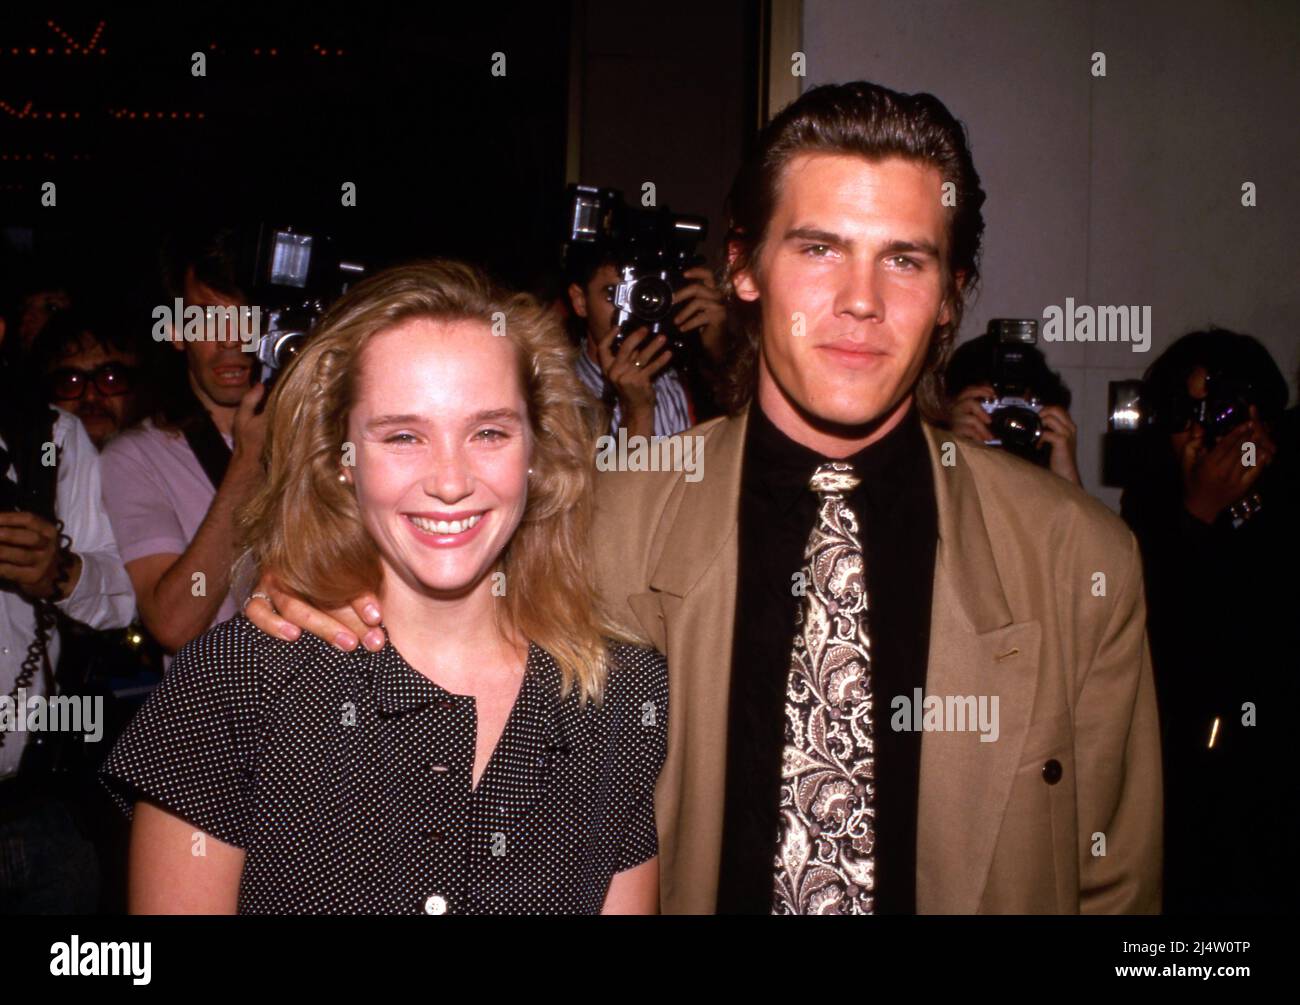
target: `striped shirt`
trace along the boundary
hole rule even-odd
[[[680,377],[674,368],[666,367],[653,378],[655,394],[654,436],[670,436],[682,432],[695,424],[694,412],[689,397]],[[583,347],[578,353],[577,370],[579,377],[597,399],[601,400],[611,409],[610,434],[615,436],[623,423],[622,408],[612,385],[606,380],[600,367],[589,356]]]

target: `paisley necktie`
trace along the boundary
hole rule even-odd
[[[819,514],[805,551],[801,601],[787,680],[778,842],[775,857],[773,914],[874,914],[875,869],[874,850],[876,832],[874,754],[875,706],[873,696],[864,555],[857,518],[845,497],[860,481],[849,464],[835,462],[820,465],[809,483],[819,497]]]

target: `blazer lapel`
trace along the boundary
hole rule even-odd
[[[649,640],[667,657],[670,679],[670,750],[658,783],[656,811],[660,836],[662,910],[668,913],[708,913],[714,909],[722,836],[730,678],[738,566],[738,521],[742,464],[747,415],[722,420],[707,436],[704,448],[704,475],[698,482],[679,481],[659,523],[651,553],[656,555],[646,592],[629,597],[629,603]]]
[[[1015,623],[1000,581],[974,478],[960,448],[951,454],[952,466],[943,465],[944,443],[955,438],[927,424],[925,430],[930,445],[939,520],[926,696],[997,696],[997,740],[983,743],[977,731],[925,732],[922,739],[917,858],[917,912],[976,914],[982,898],[999,831],[1029,727],[1036,689],[1041,627],[1037,620]]]

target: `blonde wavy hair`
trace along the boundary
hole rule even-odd
[[[329,310],[297,358],[280,377],[268,400],[268,428],[263,454],[267,479],[235,516],[239,562],[274,573],[284,586],[320,609],[340,608],[362,592],[377,592],[382,576],[379,550],[363,524],[355,495],[339,478],[349,413],[355,401],[362,351],[372,337],[413,319],[494,323],[514,347],[534,442],[525,513],[495,568],[505,573],[507,587],[498,612],[504,623],[552,654],[562,672],[566,696],[576,685],[583,701],[601,701],[608,665],[608,639],[629,639],[605,613],[595,588],[590,538],[594,447],[600,411],[574,371],[573,348],[553,314],[527,294],[508,292],[470,264],[438,259],[409,263],[380,272],[356,285]]]

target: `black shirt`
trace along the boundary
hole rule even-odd
[[[240,613],[181,648],[167,676],[113,749],[102,771],[110,792],[128,815],[136,798],[152,801],[210,834],[247,852],[238,900],[239,913],[338,914],[599,913],[612,876],[658,854],[652,790],[666,753],[667,673],[664,658],[652,650],[615,645],[603,705],[580,705],[576,687],[562,700],[560,669],[544,650],[531,644],[519,695],[477,788],[471,791],[476,732],[475,699],[447,692],[411,667],[389,641],[381,652],[342,652],[305,631],[293,644],[266,635]]]
[[[799,602],[793,588],[817,514],[819,500],[808,484],[817,467],[829,460],[789,439],[756,406],[751,407],[744,453],[739,525],[739,572],[730,693],[726,795],[718,903],[719,913],[770,913],[772,902],[784,720],[784,694]],[[888,729],[892,698],[924,686],[927,668],[933,574],[937,542],[937,510],[928,446],[914,405],[901,423],[882,439],[847,459],[862,480],[848,499],[863,529],[874,689],[876,698],[877,913],[914,913],[917,810],[921,733]]]

